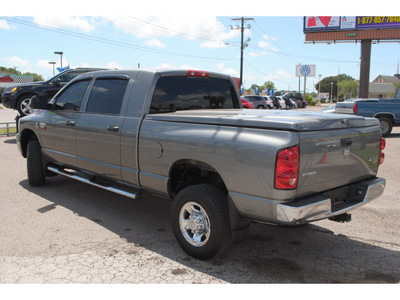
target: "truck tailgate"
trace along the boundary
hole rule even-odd
[[[377,174],[380,146],[380,131],[379,126],[372,126],[368,127],[348,128],[320,131],[300,132],[300,157],[299,176],[297,196],[303,196],[308,194],[327,190],[352,183],[375,175]]]

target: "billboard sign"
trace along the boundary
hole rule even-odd
[[[316,66],[314,65],[296,65],[296,77],[315,77],[315,72]]]
[[[304,32],[338,31],[351,30],[360,30],[367,29],[371,30],[375,29],[392,28],[400,28],[400,16],[332,16],[305,16],[304,19]]]

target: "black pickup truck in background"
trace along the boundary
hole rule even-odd
[[[32,112],[32,110],[29,104],[30,99],[35,95],[47,98],[49,100],[63,87],[70,81],[77,76],[84,73],[92,71],[104,70],[106,69],[94,68],[77,68],[73,69],[69,69],[61,73],[60,73],[46,81],[42,82],[35,82],[16,85],[6,88],[1,98],[4,107],[17,110],[22,117]]]

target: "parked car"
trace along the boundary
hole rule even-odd
[[[271,103],[268,103],[267,98],[266,100],[264,96],[254,95],[246,95],[241,97],[248,101],[253,103],[256,109],[272,109],[273,107],[272,100]]]
[[[330,105],[332,106],[325,107],[321,109],[321,112],[326,113],[335,113],[335,110],[336,104],[334,105]]]
[[[242,98],[241,99],[243,108],[248,109],[254,109],[254,105],[253,103],[246,100]]]
[[[267,101],[267,105],[269,109],[275,108],[274,107],[273,101],[271,97],[272,96],[268,96],[265,95],[261,96],[262,97]]]
[[[271,98],[273,102],[273,107],[277,109],[282,109],[286,108],[286,106],[283,100],[283,104],[278,97],[279,96],[270,96],[270,100]]]
[[[296,102],[294,100],[290,99],[289,100],[292,106],[291,108],[298,108],[298,106]]]
[[[65,71],[56,75],[48,80],[43,82],[35,82],[23,84],[20,84],[6,88],[1,98],[4,107],[17,110],[22,117],[32,112],[32,110],[29,103],[32,96],[37,95],[45,98],[49,100],[63,87],[72,79],[81,74],[92,71],[105,70],[100,68],[76,68],[74,69],[68,69]]]
[[[302,94],[301,93],[297,93],[293,92],[292,93],[288,93],[284,95],[286,97],[291,99],[295,101],[299,109],[300,108],[306,108],[304,107],[308,104],[306,100],[304,99]]]

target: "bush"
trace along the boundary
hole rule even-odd
[[[310,106],[316,106],[318,102],[317,100],[312,100],[308,103],[310,103]]]

